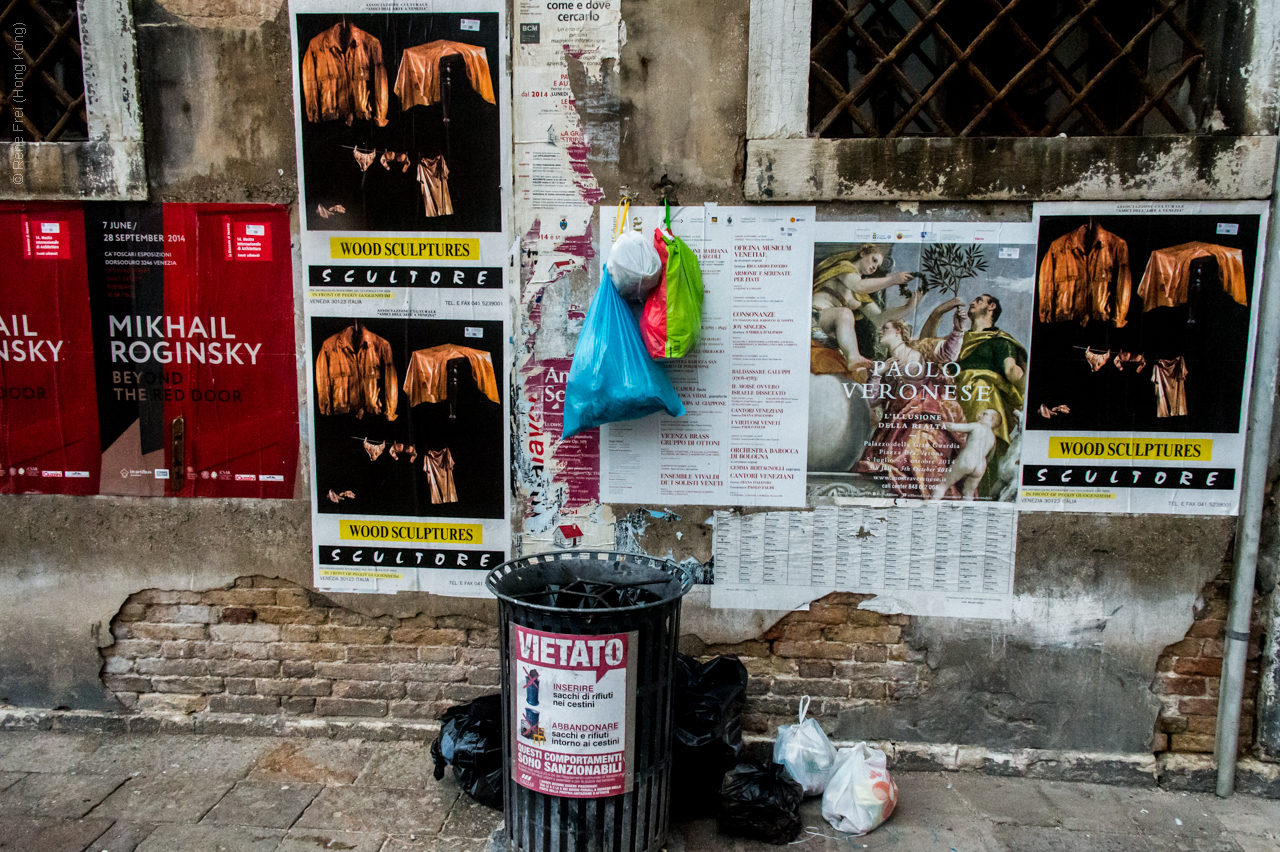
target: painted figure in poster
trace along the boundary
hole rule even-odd
[[[903,305],[893,308],[885,308],[883,291],[893,286],[905,285],[915,277],[912,273],[898,272],[875,278],[871,277],[887,264],[884,250],[873,244],[865,244],[856,249],[836,254],[821,261],[814,269],[812,313],[815,340],[834,340],[844,358],[847,371],[871,366],[877,327],[886,322],[904,317],[914,309],[920,298],[916,293]]]
[[[943,428],[955,434],[967,434],[966,444],[952,462],[943,480],[934,490],[931,497],[936,500],[944,499],[951,487],[957,487],[962,500],[974,501],[980,483],[987,471],[989,458],[997,443],[994,430],[1001,424],[1001,415],[997,410],[988,408],[982,411],[976,423],[948,422],[941,424]]]
[[[996,478],[995,473],[1012,442],[1025,396],[1026,349],[1011,335],[996,326],[1002,310],[999,300],[990,294],[981,294],[970,303],[965,314],[966,326],[957,362],[960,371],[955,380],[961,390],[959,401],[968,423],[977,423],[984,411],[995,411],[999,421],[991,426],[997,440],[979,490],[983,496],[996,496],[990,493]]]
[[[955,359],[963,335],[958,322],[952,333],[941,340],[933,338],[912,339],[910,325],[900,320],[891,320],[881,327],[880,340],[889,353],[885,361],[877,362],[875,373],[866,385],[867,393],[878,416],[879,425],[853,470],[880,479],[895,496],[929,499],[945,479],[952,461],[961,450],[962,442],[945,424],[964,421],[964,412],[956,398],[956,390],[944,367]]]

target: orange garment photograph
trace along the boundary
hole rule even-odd
[[[502,226],[503,139],[510,138],[501,104],[511,98],[501,67],[499,15],[495,12],[351,14],[294,13],[299,107],[302,212],[308,230],[343,232],[501,232]]]
[[[311,415],[314,425],[314,477],[323,499],[316,504],[319,513],[397,517],[503,518],[508,474],[505,461],[503,393],[508,381],[501,320],[313,317],[309,319],[315,386]]]
[[[1259,214],[1226,212],[1185,214],[1118,211],[1114,205],[1097,205],[1099,213],[1091,216],[1082,202],[1079,215],[1040,215],[1037,249],[1036,304],[1030,351],[1027,430],[1054,434],[1240,433],[1247,394],[1260,222]]]

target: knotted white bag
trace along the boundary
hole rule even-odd
[[[626,300],[644,300],[661,281],[663,269],[663,262],[652,239],[648,239],[641,230],[626,231],[626,222],[630,207],[630,200],[624,197],[618,206],[615,216],[614,240],[608,258],[608,267],[611,279],[616,290]]]
[[[811,699],[806,695],[800,699],[798,724],[779,726],[773,752],[773,761],[784,765],[793,779],[803,787],[805,796],[821,795],[826,788],[834,767],[837,752],[815,719],[806,718]]]
[[[643,300],[660,283],[662,268],[661,259],[651,239],[646,238],[646,234],[636,231],[625,231],[613,241],[608,260],[608,266],[615,287],[623,298],[629,300]]]
[[[822,816],[837,830],[862,835],[872,831],[890,816],[897,802],[897,789],[887,770],[885,753],[879,749],[862,741],[851,748],[840,748],[836,758],[834,770],[822,799]]]

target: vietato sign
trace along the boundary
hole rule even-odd
[[[615,796],[632,790],[634,785],[635,659],[636,632],[598,635],[581,635],[549,633],[512,625],[511,644],[516,662],[512,669],[512,728],[513,779],[523,787],[545,794],[576,798]]]

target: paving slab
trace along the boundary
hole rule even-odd
[[[455,838],[441,837],[430,839],[424,843],[401,837],[390,837],[382,852],[489,852],[490,844],[488,838]],[[498,852],[506,852],[505,846],[500,846]]]
[[[465,795],[461,795],[450,809],[441,831],[442,836],[448,838],[487,838],[495,829],[503,824],[503,812],[478,803]]]
[[[303,829],[293,828],[286,836],[276,852],[382,852],[386,837],[383,833],[348,832],[325,829]]]
[[[895,824],[893,818],[866,836],[856,836],[838,831],[823,820],[820,825],[808,818],[795,845],[805,852],[857,852],[861,850],[895,850],[899,852],[914,852],[919,849],[934,852],[984,852],[992,848],[986,825],[962,821],[950,828]],[[671,828],[666,846],[669,852],[767,852],[780,848],[763,842],[721,834],[715,820],[703,819],[679,823]]]
[[[19,814],[62,819],[79,819],[108,797],[127,780],[127,776],[116,775],[60,774],[31,773],[0,794],[0,814]]]
[[[284,740],[261,756],[248,775],[250,780],[269,781],[298,781],[332,786],[352,784],[368,762],[375,749],[373,745],[361,741],[299,740]]]
[[[415,834],[427,836],[438,834],[450,809],[459,795],[456,791],[444,791],[440,789],[419,790],[353,786],[326,788],[310,805],[296,824],[298,828],[321,828],[360,832],[384,832],[388,834]]]
[[[84,852],[135,852],[139,844],[149,836],[158,827],[153,823],[140,823],[117,821],[101,836],[88,847]]]
[[[376,745],[367,763],[353,783],[359,786],[398,787],[409,788],[427,788],[437,784],[432,774],[434,766],[428,745],[411,743],[388,743]],[[451,777],[451,773],[446,772],[446,778]]]
[[[1040,789],[1043,783],[1024,779],[994,778],[987,776],[957,774],[954,787],[962,798],[980,814],[997,823],[1054,827],[1061,823],[1061,815]]]
[[[237,825],[288,829],[324,787],[319,784],[242,781],[230,790],[200,822],[204,824]]]
[[[1216,806],[1210,812],[1225,829],[1237,835],[1255,836],[1259,838],[1273,841],[1276,849],[1280,849],[1280,800],[1269,800],[1246,796],[1236,795],[1229,799],[1216,801]]]
[[[75,770],[83,760],[94,753],[103,742],[103,738],[96,735],[80,735],[45,732],[28,733],[6,732],[0,739],[0,771],[62,773]]]
[[[79,852],[110,828],[112,823],[110,819],[97,819],[61,820],[53,818],[13,816],[0,816],[0,849],[4,852]]]
[[[1280,847],[1280,841],[1249,835],[1241,835],[1234,838],[1241,852],[1276,852]]]
[[[174,774],[163,773],[136,776],[119,788],[94,811],[93,815],[139,822],[166,823],[197,823],[235,785],[235,780],[193,773],[181,772]]]
[[[956,775],[952,773],[903,772],[894,774],[893,779],[898,788],[898,802],[892,818],[900,824],[935,824],[940,814],[967,814],[972,812],[971,808],[960,795],[955,785]]]
[[[4,790],[21,780],[28,773],[18,772],[0,772],[0,791]]]
[[[1158,790],[1141,797],[1134,796],[1128,791],[1118,791],[1117,796],[1125,804],[1129,817],[1143,834],[1151,836],[1185,838],[1205,843],[1223,833],[1223,826],[1212,813],[1217,811],[1219,799],[1209,794],[1187,794]]]
[[[1001,852],[1156,852],[1164,847],[1151,844],[1151,839],[1136,835],[1099,832],[1072,831],[1061,828],[1051,828],[1036,826],[996,825],[992,831]]]
[[[1117,792],[1117,788],[1099,784],[1039,781],[1035,783],[1042,794],[1050,801],[1063,829],[1092,833],[1138,834],[1140,830],[1129,818],[1129,809]]]
[[[136,852],[275,852],[286,833],[282,830],[231,826],[182,825],[161,825],[137,847]]]
[[[241,738],[182,735],[155,735],[114,738],[99,748],[79,765],[80,771],[154,774],[162,771],[171,775],[192,771],[205,776],[245,777],[260,758],[277,744],[276,740],[264,737]]]
[[[1151,846],[1164,852],[1242,852],[1241,846],[1231,837],[1227,835],[1220,835],[1215,837],[1203,838],[1175,836],[1150,836],[1146,838]],[[1273,845],[1271,852],[1276,849]]]

